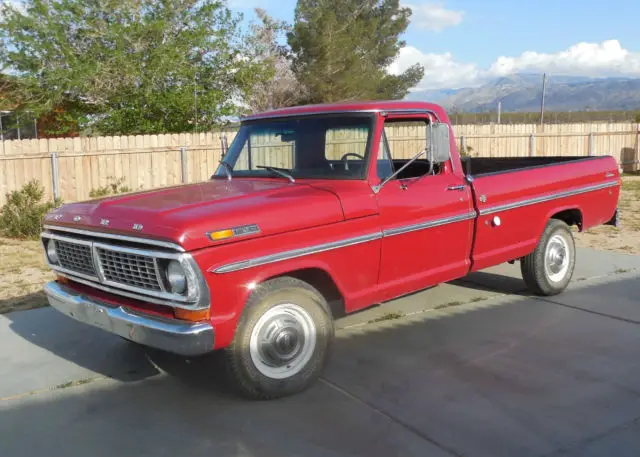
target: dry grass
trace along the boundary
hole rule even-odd
[[[576,245],[584,247],[589,247],[601,250],[627,253],[632,254],[640,254],[640,176],[625,176],[623,179],[623,186],[619,202],[619,206],[621,218],[621,228],[617,228],[610,226],[599,226],[582,233],[575,233],[576,239]]]
[[[42,292],[42,287],[45,282],[54,279],[44,260],[44,253],[39,241],[25,241],[0,238],[0,314],[13,311],[24,310],[46,306],[47,302]],[[634,177],[625,177],[620,202],[622,228],[618,229],[610,226],[600,226],[583,233],[575,233],[577,246],[591,247],[602,250],[640,254],[640,177]],[[394,319],[399,316],[385,315],[382,320]],[[460,303],[451,303],[444,306],[454,306]]]
[[[0,238],[0,314],[15,311],[43,307],[48,303],[42,292],[43,283],[52,279],[53,275],[46,265],[43,250],[39,241],[28,241]]]

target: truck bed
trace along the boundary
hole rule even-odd
[[[461,158],[466,175],[476,176],[512,172],[527,169],[544,167],[571,162],[575,162],[596,160],[600,157],[595,156],[591,157],[577,156],[562,156],[558,157],[551,156],[543,157],[518,157],[496,158],[486,158],[482,157],[478,158],[466,157]]]
[[[473,177],[472,186],[478,219],[473,249],[474,269],[481,269],[512,259],[517,259],[529,254],[536,246],[549,218],[557,218],[584,230],[611,220],[615,215],[619,192],[619,175],[617,161],[611,156],[562,156],[557,157],[507,158],[465,158],[462,163],[467,175]]]

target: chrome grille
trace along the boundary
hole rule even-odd
[[[58,256],[60,265],[65,269],[86,275],[92,276],[96,276],[96,272],[92,256],[90,245],[78,244],[54,239],[55,243],[56,252]]]
[[[158,281],[154,259],[153,257],[125,252],[110,250],[99,247],[97,247],[97,251],[103,275],[106,280],[111,282],[149,290],[158,291],[162,290]]]

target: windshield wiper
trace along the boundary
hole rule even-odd
[[[227,163],[221,160],[219,162],[223,168],[227,176],[227,178],[230,182],[232,179],[232,166]]]
[[[266,169],[267,170],[271,172],[279,175],[288,179],[291,183],[295,183],[295,180],[293,176],[289,173],[291,170],[283,168],[268,166],[256,166],[256,168]]]

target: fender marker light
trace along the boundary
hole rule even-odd
[[[206,233],[206,236],[213,241],[217,241],[239,236],[243,236],[255,234],[260,232],[259,226],[255,224],[246,225]]]

